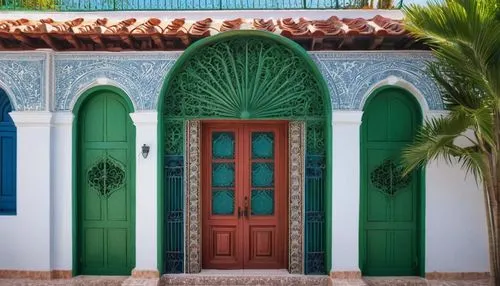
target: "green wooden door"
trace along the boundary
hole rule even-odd
[[[79,142],[78,195],[78,220],[79,274],[129,275],[134,265],[134,189],[133,171],[134,161],[133,151],[134,131],[126,101],[120,96],[108,91],[93,94],[81,107],[78,120]]]
[[[400,157],[401,151],[408,143],[412,142],[421,119],[419,108],[412,96],[404,91],[397,89],[387,89],[378,93],[367,103],[363,117],[361,131],[361,183],[360,248],[360,264],[363,275],[370,276],[389,276],[418,275],[419,263],[418,253],[419,235],[419,191],[420,185],[418,171],[407,177],[401,177]]]

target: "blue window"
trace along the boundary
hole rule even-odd
[[[6,92],[0,89],[0,215],[16,215],[16,128],[9,114],[9,112],[13,110]]]

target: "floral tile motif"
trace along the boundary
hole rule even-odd
[[[187,241],[186,267],[185,272],[188,273],[197,273],[201,271],[201,228],[202,224],[201,219],[201,203],[200,170],[201,152],[200,148],[201,142],[201,126],[200,121],[196,120],[187,121],[186,136],[187,144],[186,148],[187,152],[186,156],[187,160],[187,173],[186,204],[185,209],[187,213],[186,216],[185,229]]]
[[[289,248],[289,271],[293,274],[302,274],[304,271],[304,234],[303,236],[304,228],[303,196],[304,192],[304,168],[305,127],[304,121],[294,121],[289,123],[289,180],[290,184],[289,189]]]

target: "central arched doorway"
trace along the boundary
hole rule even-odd
[[[302,48],[290,40],[263,31],[234,31],[201,40],[188,48],[176,63],[167,78],[159,105],[161,135],[159,152],[165,169],[161,176],[162,218],[165,222],[161,229],[163,236],[159,260],[164,262],[159,268],[166,272],[198,272],[203,268],[288,268],[291,273],[324,274],[330,268],[331,214],[331,106],[327,87],[316,66]]]

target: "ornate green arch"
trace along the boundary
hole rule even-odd
[[[188,48],[175,64],[166,79],[159,103],[160,129],[160,166],[165,166],[164,172],[160,176],[160,188],[159,247],[159,270],[170,272],[181,272],[183,268],[178,251],[184,251],[182,232],[183,218],[181,205],[175,203],[184,201],[179,196],[183,194],[183,189],[172,189],[172,182],[177,180],[179,186],[183,183],[185,121],[197,119],[280,119],[305,121],[306,125],[306,184],[305,196],[306,226],[305,249],[306,273],[325,273],[331,263],[331,191],[331,177],[331,107],[328,89],[316,65],[302,48],[291,40],[264,31],[235,31],[224,33],[198,41]],[[172,238],[172,232],[177,233],[179,237]],[[163,225],[164,217],[168,222]]]

